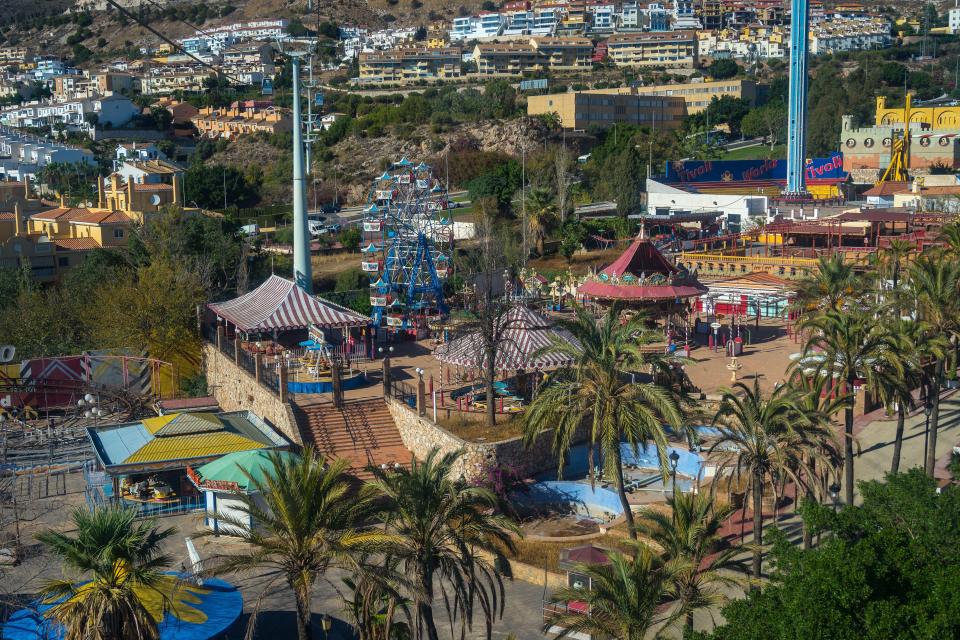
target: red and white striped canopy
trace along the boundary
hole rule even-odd
[[[539,350],[555,344],[555,340],[563,341],[579,348],[579,341],[567,330],[552,328],[547,318],[522,306],[514,306],[498,320],[498,345],[495,365],[496,371],[553,368],[569,365],[573,360],[569,355],[553,352],[543,353],[536,357],[531,357]],[[453,340],[436,348],[434,354],[442,363],[471,368],[482,368],[487,365],[481,333],[476,332]]]
[[[328,328],[366,327],[372,322],[370,318],[334,303],[309,294],[294,282],[276,275],[272,275],[269,279],[253,291],[226,302],[208,304],[208,308],[218,316],[235,325],[242,332],[261,332],[303,329],[311,325]]]

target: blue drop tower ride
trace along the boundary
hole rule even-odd
[[[787,172],[786,190],[783,195],[788,199],[799,200],[806,200],[810,197],[805,185],[805,142],[807,99],[807,68],[809,17],[809,0],[791,0],[790,68],[788,107]]]

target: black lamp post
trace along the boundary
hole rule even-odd
[[[677,490],[676,489],[676,475],[679,459],[680,457],[676,450],[672,450],[669,456],[669,463],[671,470],[671,479],[673,498],[674,503],[673,508],[674,520],[675,518]]]
[[[840,483],[836,481],[830,485],[829,490],[833,505],[835,513],[838,509],[839,497],[841,489]]]
[[[927,399],[924,406],[925,421],[924,442],[924,464],[925,466],[928,452],[928,446],[930,419],[933,407],[931,402]]]

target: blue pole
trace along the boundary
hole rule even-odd
[[[786,194],[792,196],[808,196],[805,186],[805,142],[807,99],[807,66],[809,19],[809,0],[791,0],[790,71],[788,118],[787,176]]]

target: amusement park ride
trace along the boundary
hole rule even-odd
[[[453,222],[448,212],[448,195],[440,180],[436,178],[431,167],[423,163],[415,164],[404,157],[373,181],[364,213],[361,269],[370,276],[370,300],[374,322],[395,329],[416,329],[430,322],[438,321],[447,311],[443,291],[443,282],[452,271]]]

